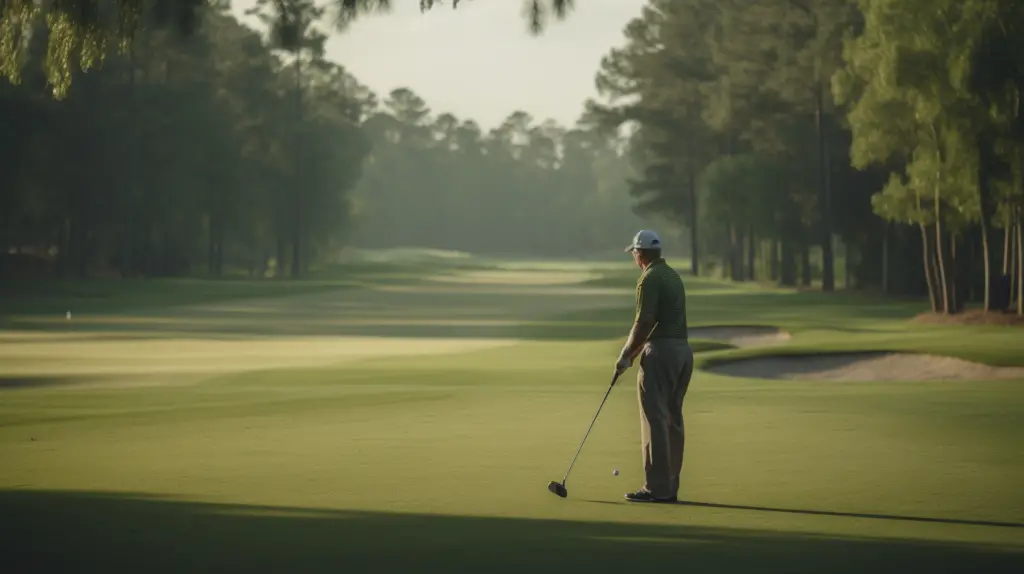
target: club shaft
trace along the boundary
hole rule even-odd
[[[592,421],[585,434],[571,462],[562,482],[563,486],[566,484],[567,478],[579,455],[584,445],[586,440],[594,425],[616,381],[618,374],[612,380],[597,410]]]

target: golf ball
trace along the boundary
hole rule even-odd
[[[613,469],[613,473],[612,471],[613,476],[618,476],[619,474],[619,470],[617,469]]]

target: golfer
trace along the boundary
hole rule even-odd
[[[624,495],[629,502],[677,502],[684,447],[682,404],[692,376],[694,357],[688,339],[684,285],[679,275],[661,256],[662,245],[657,233],[642,229],[627,248],[642,271],[636,286],[636,317],[627,341],[615,365],[615,375],[621,375],[639,356],[638,395],[641,414],[641,431],[642,453],[646,482],[640,490]]]

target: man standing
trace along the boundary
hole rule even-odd
[[[640,356],[638,379],[638,393],[641,416],[642,451],[646,482],[640,490],[624,495],[627,500],[635,502],[677,502],[684,447],[682,404],[692,376],[694,357],[688,339],[684,285],[678,274],[661,256],[661,242],[655,231],[643,230],[636,234],[626,251],[632,253],[635,262],[642,270],[636,289],[636,312],[634,324],[615,366],[615,373],[620,376]]]

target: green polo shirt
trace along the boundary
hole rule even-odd
[[[679,274],[667,264],[663,258],[653,263],[643,272],[638,280],[636,290],[636,321],[643,319],[657,324],[648,339],[688,339],[686,312],[685,289]]]

